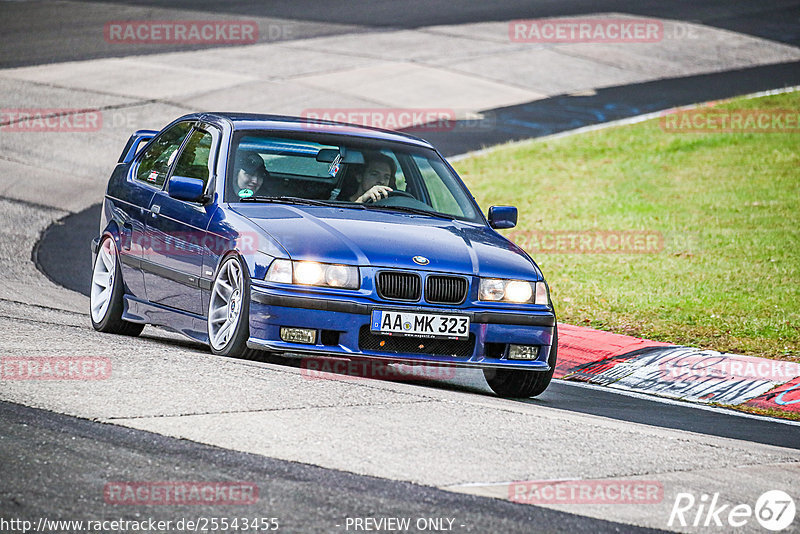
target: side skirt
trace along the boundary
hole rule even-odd
[[[141,300],[129,295],[124,295],[125,310],[122,316],[126,321],[155,325],[164,327],[179,333],[197,341],[208,344],[207,318],[187,312]]]

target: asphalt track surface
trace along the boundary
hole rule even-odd
[[[687,0],[666,2],[659,0],[638,1],[622,0],[503,0],[488,2],[476,2],[469,0],[414,0],[406,2],[391,0],[339,0],[328,2],[305,0],[286,2],[261,2],[250,0],[219,1],[215,0],[134,1],[104,0],[95,2],[22,2],[0,1],[0,19],[4,19],[3,30],[3,45],[0,49],[0,67],[13,67],[46,63],[204,48],[200,45],[137,46],[121,48],[93,36],[103,35],[95,31],[110,20],[173,19],[175,11],[183,11],[183,19],[190,12],[215,13],[231,19],[256,17],[264,24],[279,24],[288,20],[300,23],[287,35],[272,36],[265,32],[261,40],[283,40],[361,31],[371,28],[417,28],[436,25],[580,15],[588,13],[621,12],[636,15],[690,21],[795,45],[800,44],[799,6],[792,0],[760,2],[745,0],[706,3]],[[51,15],[58,11],[58,24],[52,24]]]
[[[105,425],[9,403],[0,403],[0,464],[3,474],[0,486],[0,517],[65,517],[81,519],[160,517],[173,520],[182,515],[175,509],[109,507],[102,500],[102,485],[115,477],[121,480],[157,480],[178,472],[183,480],[256,480],[260,490],[258,510],[248,507],[247,515],[280,517],[286,531],[343,531],[337,526],[346,516],[453,517],[464,532],[530,532],[533,524],[537,531],[610,532],[638,532],[644,529],[530,506],[453,493],[407,483],[384,480],[210,447],[146,432]],[[462,2],[368,2],[325,3],[324,10],[312,2],[293,2],[278,6],[252,2],[171,2],[169,7],[238,16],[301,20],[309,23],[296,37],[358,31],[371,27],[411,28],[429,25],[617,11],[693,21],[797,45],[800,41],[797,2],[729,2],[723,10],[692,2],[511,2],[482,3]],[[495,128],[466,132],[450,140],[426,136],[449,155],[513,139],[539,136],[675,106],[800,83],[800,64],[794,63],[604,89],[591,96],[564,96],[492,111]],[[800,449],[797,427],[628,396],[555,382],[542,397],[529,401],[555,408],[645,424]],[[54,9],[50,2],[0,2],[0,15],[14,31],[3,36],[0,65],[6,67],[120,55],[106,43],[84,39],[75,29],[109,20],[105,14],[93,19],[94,2],[67,2],[57,25],[41,18],[39,32],[30,31],[31,17]],[[70,216],[44,234],[32,258],[52,280],[87,294],[89,267],[88,240],[96,234],[97,207]],[[126,49],[126,54],[196,49],[192,46]],[[117,3],[135,10],[163,5],[154,2],[102,2],[102,7]],[[195,516],[220,515],[219,511],[192,506],[185,513]],[[62,37],[71,31],[72,38],[66,47]],[[454,387],[435,383],[424,387]]]
[[[0,507],[0,517],[25,519],[36,523],[39,518],[81,520],[128,519],[178,520],[182,517],[258,517],[277,518],[282,532],[346,532],[346,517],[401,517],[420,518],[437,517],[453,519],[453,532],[531,532],[533,524],[538,532],[659,532],[655,530],[577,516],[539,507],[450,492],[408,483],[385,480],[216,448],[145,432],[107,425],[8,403],[0,402],[0,418],[4,425],[0,440],[0,465],[9,467],[4,469]],[[236,506],[122,506],[105,503],[103,487],[109,480],[162,480],[170,476],[180,476],[183,480],[249,482],[259,486],[256,504]]]

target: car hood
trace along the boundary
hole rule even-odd
[[[541,279],[541,273],[523,251],[488,227],[435,217],[389,211],[315,206],[301,206],[249,204],[232,207],[234,211],[248,219],[277,241],[294,260],[308,260],[366,266],[403,268],[507,278],[519,277]],[[422,266],[413,261],[416,256],[427,257],[429,264]]]

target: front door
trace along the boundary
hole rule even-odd
[[[200,286],[200,281],[204,255],[207,243],[206,232],[215,205],[188,202],[171,198],[166,187],[154,195],[146,217],[145,240],[150,248],[142,263],[148,300],[154,303],[199,315],[204,315]],[[172,169],[169,176],[181,176],[202,179],[208,188],[219,142],[218,130],[208,127],[196,126],[188,136]]]

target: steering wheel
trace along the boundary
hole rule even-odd
[[[411,198],[416,200],[416,198],[411,194],[405,191],[399,190],[393,190],[388,192],[388,196],[380,198],[378,201],[373,201],[370,199],[367,200],[367,202],[379,202],[387,199],[393,197],[406,197]]]

